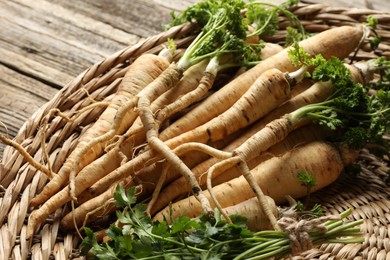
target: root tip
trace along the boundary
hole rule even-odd
[[[35,199],[37,198],[34,198],[30,200],[29,206],[33,208],[35,208],[40,205],[39,201],[37,200]]]

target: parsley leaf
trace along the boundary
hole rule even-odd
[[[235,215],[231,216],[232,223],[228,223],[222,219],[221,213],[216,210],[214,216],[210,217],[203,215],[193,219],[183,216],[173,220],[169,225],[167,221],[155,222],[144,212],[145,205],[139,204],[129,206],[128,202],[136,201],[134,186],[127,191],[117,186],[115,197],[119,204],[125,204],[123,210],[117,210],[120,226],[111,225],[106,234],[110,239],[104,243],[99,243],[91,229],[87,227],[83,228],[86,235],[81,244],[81,255],[92,254],[92,259],[114,260],[119,259],[186,259],[190,260],[195,259],[201,260],[206,259],[246,259],[250,257],[279,255],[289,253],[290,247],[274,246],[274,242],[283,240],[284,246],[289,244],[288,238],[283,233],[276,231],[253,232],[246,228],[246,217]],[[347,238],[338,239],[335,234],[325,238],[338,242],[349,242]],[[314,233],[313,239],[323,240],[322,234]],[[337,226],[341,233],[345,231],[341,228],[343,223]],[[264,250],[252,250],[257,247],[262,247]],[[346,216],[351,213],[342,213]],[[361,224],[357,221],[354,225]]]

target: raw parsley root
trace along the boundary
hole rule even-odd
[[[297,198],[307,195],[307,189],[298,181],[297,176],[298,172],[304,170],[314,174],[317,184],[311,191],[318,190],[335,181],[345,166],[353,162],[356,158],[358,154],[354,149],[350,149],[343,146],[337,148],[333,145],[322,142],[313,142],[298,147],[284,154],[280,157],[274,157],[265,161],[254,168],[251,172],[258,184],[266,195],[274,199],[277,204],[285,202],[287,195]],[[210,192],[214,193],[218,201],[222,208],[232,206],[255,196],[253,191],[244,176],[232,180],[216,186]],[[155,215],[154,220],[161,220],[171,215],[174,218],[183,215],[190,217],[195,217],[201,213],[198,202],[192,197],[188,197],[172,204]]]
[[[268,218],[259,205],[259,200],[255,197],[246,200],[241,202],[234,205],[223,208],[223,214],[228,216],[230,221],[232,215],[236,215],[245,216],[246,220],[246,224],[249,230],[253,231],[268,230],[272,230],[273,228]],[[272,209],[272,213],[276,216],[278,215],[278,209],[276,205],[274,200],[267,196],[268,203]]]
[[[121,106],[137,94],[158,76],[168,67],[169,63],[166,59],[152,54],[146,54],[141,56],[132,63],[121,84],[117,93],[114,97],[111,103],[93,126],[86,131],[81,138],[77,146],[61,168],[57,175],[52,179],[36,197],[31,200],[30,205],[35,207],[47,200],[47,198],[54,194],[68,182],[68,178],[71,172],[77,172],[85,166],[96,159],[103,151],[106,142],[97,142],[96,145],[88,146],[88,143],[109,131],[114,120],[116,113]],[[119,127],[122,131],[130,126],[137,116],[130,111],[123,115],[123,120]],[[82,158],[79,154],[83,154]]]
[[[148,130],[147,135],[147,140],[151,148],[156,150],[161,153],[179,167],[180,171],[184,174],[188,173],[179,160],[157,137],[153,130],[158,131],[154,117],[150,108],[150,104],[159,96],[176,85],[176,84],[182,76],[182,73],[193,65],[203,60],[217,56],[222,53],[236,52],[243,55],[246,52],[240,50],[248,50],[244,43],[243,39],[246,35],[246,31],[242,24],[239,12],[244,2],[237,0],[228,5],[223,2],[215,2],[212,10],[207,10],[209,15],[207,23],[203,27],[200,33],[186,50],[183,55],[177,63],[172,63],[155,81],[150,84],[133,98],[128,101],[128,103],[120,108],[110,131],[101,136],[90,141],[86,146],[90,148],[97,144],[113,138],[115,134],[118,134],[118,124],[122,119],[121,115],[137,107],[139,115],[144,125]],[[74,178],[70,179],[70,190],[73,201],[76,199],[74,183]],[[83,150],[77,153],[80,158],[84,152]],[[72,176],[76,175],[76,170],[72,170]],[[195,188],[196,182],[192,181]],[[73,166],[77,165],[77,160]]]
[[[194,142],[206,143],[206,142],[219,140],[254,122],[287,100],[290,96],[290,92],[295,83],[301,80],[305,71],[301,69],[296,72],[285,74],[275,68],[265,72],[260,76],[246,93],[229,109],[217,117],[205,124],[179,136],[167,141],[166,144],[170,147],[176,147],[183,143]],[[174,166],[178,163],[167,161]],[[194,192],[194,185],[191,184],[192,191]],[[193,175],[187,166],[188,171]],[[185,164],[181,161],[183,165]]]
[[[276,69],[272,69],[263,73],[240,99],[227,110],[208,122],[183,134],[166,141],[166,143],[175,147],[183,143],[195,141],[205,143],[209,141],[216,141],[221,139],[252,123],[266,114],[287,100],[290,96],[291,89],[294,85],[289,83],[302,79],[304,71],[296,73],[285,74]]]
[[[321,140],[325,140],[330,137],[330,135],[334,133],[323,127],[317,126],[319,125],[309,124],[298,129],[289,134],[287,138],[281,142],[271,147],[264,153],[254,158],[248,162],[248,166],[251,170],[263,162],[271,158],[276,156],[280,156],[287,152],[307,143]],[[217,175],[215,171],[212,177],[213,177],[213,186],[229,181],[237,177],[241,177],[239,172],[235,167],[227,170]],[[200,181],[200,185],[205,182]],[[207,175],[203,177],[206,178]]]
[[[285,152],[293,148],[299,144],[324,138],[328,133],[322,129],[317,129],[320,127],[306,126],[292,132],[285,140],[280,143],[273,146],[264,153],[261,153],[248,160],[248,165],[250,169],[262,162],[274,156],[280,155]],[[160,195],[158,200],[153,208],[152,213],[153,214],[164,207],[168,205],[169,202],[186,195],[191,189],[184,178],[181,177],[165,186]],[[216,171],[214,173],[212,177],[215,184],[219,184],[241,175],[236,166],[237,165],[226,165],[226,167],[222,167]],[[192,169],[193,173],[198,179],[201,187],[205,187],[207,176],[207,170],[220,160],[213,157],[203,162]],[[223,150],[227,152],[231,152],[253,134],[242,134]],[[251,132],[252,127],[247,133]],[[248,138],[241,138],[245,136]]]

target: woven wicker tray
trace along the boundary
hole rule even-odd
[[[337,182],[313,195],[313,200],[322,204],[328,214],[337,214],[348,208],[354,208],[352,219],[365,219],[362,228],[365,238],[364,243],[347,245],[333,244],[325,244],[304,253],[295,259],[390,259],[390,197],[389,158],[380,159],[363,150],[359,159],[362,169],[358,176],[342,175]],[[67,205],[50,216],[42,226],[32,241],[26,242],[26,225],[29,214],[29,202],[41,189],[47,181],[47,177],[28,165],[21,155],[10,147],[6,147],[0,167],[0,226],[0,259],[62,259],[77,258],[80,240],[75,233],[62,233],[59,227],[59,221],[63,213],[69,210]],[[38,161],[42,156],[37,131],[44,116],[53,108],[58,108],[62,111],[75,111],[91,103],[86,93],[95,100],[100,100],[114,92],[119,84],[128,66],[135,58],[143,53],[158,53],[168,38],[176,39],[179,47],[186,44],[191,37],[185,37],[195,30],[191,25],[174,28],[114,54],[89,68],[58,92],[56,96],[37,111],[23,126],[16,137],[16,141],[21,144]],[[358,59],[370,59],[380,55],[390,58],[390,15],[371,10],[334,8],[319,4],[304,3],[292,8],[293,13],[297,14],[308,32],[319,32],[335,26],[354,24],[364,22],[369,14],[375,16],[379,20],[378,33],[382,38],[382,43],[374,54],[363,46],[358,55]],[[57,171],[76,144],[81,129],[88,126],[103,111],[97,107],[72,124],[67,124],[58,117],[49,124],[47,148],[53,165],[53,171]],[[288,24],[287,20],[281,22],[281,28],[275,36],[267,40],[273,42],[280,42],[285,34],[283,28]]]

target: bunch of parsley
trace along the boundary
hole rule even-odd
[[[273,256],[281,256],[290,253],[290,243],[287,235],[278,231],[268,231],[252,232],[246,226],[246,217],[236,215],[231,217],[234,223],[230,224],[223,220],[220,213],[216,210],[213,217],[200,216],[194,219],[183,216],[169,221],[155,222],[145,214],[145,204],[135,204],[136,196],[134,187],[126,191],[118,185],[115,195],[115,205],[123,210],[117,210],[117,217],[120,224],[110,226],[106,233],[109,238],[108,242],[99,242],[91,229],[86,227],[84,230],[86,235],[81,244],[81,255],[89,255],[93,259],[100,259],[104,260],[113,259],[203,259],[266,259]],[[363,221],[355,221],[347,223],[342,220],[337,221],[329,221],[324,224],[328,227],[328,232],[320,232],[313,230],[310,235],[314,243],[323,242],[348,243],[361,243],[362,239],[357,227]],[[352,212],[347,210],[339,217],[344,218]]]
[[[298,0],[289,0],[279,5],[277,5],[266,2],[252,1],[246,2],[239,0],[204,0],[192,5],[180,13],[171,12],[171,22],[163,27],[166,29],[189,22],[196,22],[201,29],[207,24],[213,14],[216,13],[217,9],[221,7],[222,3],[227,6],[231,6],[239,9],[245,11],[244,19],[246,24],[245,30],[249,24],[255,29],[248,37],[256,35],[261,36],[274,34],[279,28],[279,15],[282,14],[290,21],[292,26],[298,28],[299,32],[304,35],[305,33],[304,29],[298,18],[291,12],[287,9],[290,7],[297,4]],[[238,16],[237,19],[241,19]]]

